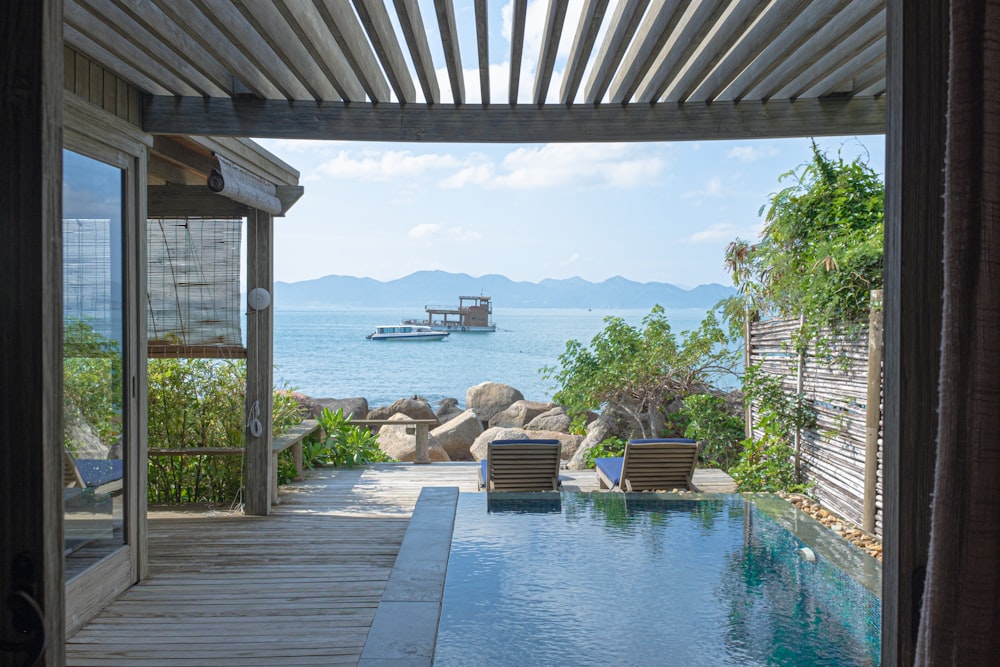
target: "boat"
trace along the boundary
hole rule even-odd
[[[450,332],[434,330],[427,326],[409,325],[404,323],[397,325],[382,325],[376,326],[375,330],[365,337],[370,340],[391,340],[414,341],[440,341],[448,336]]]
[[[496,326],[492,319],[492,301],[490,296],[460,296],[458,308],[454,307],[436,305],[432,306],[425,306],[426,319],[420,320],[405,320],[403,324],[425,326],[437,331],[458,332],[496,332]]]

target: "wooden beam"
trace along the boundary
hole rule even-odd
[[[461,59],[454,7],[452,0],[434,0],[435,7],[445,60],[452,91],[452,96],[454,104],[465,104],[464,74]]]
[[[249,515],[268,515],[271,506],[272,424],[273,373],[273,304],[262,310],[250,310],[247,316],[247,376],[245,421],[246,425],[246,469],[245,512]],[[262,287],[273,295],[273,227],[271,215],[256,210],[247,220],[247,291]]]
[[[62,462],[63,458],[62,269],[62,182],[63,8],[61,0],[0,3],[0,119],[0,159],[6,167],[0,182],[0,245],[4,254],[0,274],[5,289],[0,292],[0,337],[4,342],[0,364],[0,536],[0,599],[3,605],[0,641],[19,643],[48,636],[47,648],[36,664],[61,666],[64,662],[64,592]],[[11,623],[11,602],[21,606],[20,618],[33,632],[16,632]],[[27,654],[3,653],[4,658],[34,664]],[[29,608],[32,603],[40,607],[41,619]]]
[[[524,33],[527,10],[527,0],[513,0],[513,12],[512,25],[509,80],[508,101],[509,105],[517,105],[521,65],[523,54]]]
[[[143,110],[143,130],[156,134],[170,134],[370,141],[504,143],[696,140],[877,134],[885,131],[885,101],[881,98],[842,98],[813,100],[701,104],[615,105],[560,105],[503,107],[475,105],[456,107],[418,105],[306,104],[276,100],[146,97]]]
[[[414,67],[427,104],[435,104],[440,102],[440,91],[423,21],[417,0],[393,0],[399,22],[409,48]]]
[[[574,102],[599,31],[608,5],[608,0],[585,0],[578,27],[574,39],[564,75],[560,98],[562,104],[570,105]]]
[[[368,42],[364,30],[357,16],[346,3],[332,0],[324,0],[315,5],[325,21],[329,30],[339,45],[344,57],[350,65],[372,102],[385,102],[390,100],[390,90],[379,64],[378,59]]]
[[[888,99],[884,281],[885,298],[884,475],[884,544],[882,612],[883,667],[913,665],[928,554],[936,438],[943,281],[943,208],[949,32],[948,2],[944,0],[889,0],[887,7],[887,49]]]
[[[619,70],[609,89],[610,102],[621,103],[628,102],[662,51],[669,53],[668,41],[676,43],[678,35],[674,31],[683,13],[694,8],[712,8],[719,0],[692,5],[684,0],[654,0],[646,14],[623,60],[623,65]]]
[[[248,206],[231,200],[210,190],[204,183],[199,185],[153,185],[147,187],[147,215],[151,218],[200,217],[211,218],[245,218],[252,212]],[[288,210],[304,193],[303,186],[276,186],[276,195],[282,205],[282,211],[274,217],[284,217]]]
[[[585,101],[589,104],[597,104],[601,102],[612,80],[633,36],[637,30],[644,12],[650,0],[622,0],[616,9],[600,49],[592,67],[585,91]]]
[[[416,92],[399,43],[387,11],[382,0],[353,0],[354,7],[367,33],[369,41],[372,45],[399,103],[412,103],[416,101]]]
[[[487,106],[490,102],[489,53],[489,29],[487,0],[475,0],[475,17],[477,40],[477,48],[480,77],[481,103]]]
[[[560,2],[554,2],[549,4],[543,30],[543,39],[540,49],[539,59],[536,65],[536,76],[534,84],[534,103],[540,106],[545,104],[556,58],[560,39],[564,25],[568,3]]]

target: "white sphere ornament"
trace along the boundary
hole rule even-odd
[[[270,303],[271,297],[269,293],[266,289],[258,287],[251,290],[247,296],[247,302],[249,307],[254,310],[258,311],[266,309]]]

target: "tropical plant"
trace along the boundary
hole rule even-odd
[[[103,335],[84,320],[73,318],[66,322],[64,328],[64,353],[63,368],[65,409],[68,417],[79,417],[92,427],[103,443],[109,444],[120,434],[121,428],[120,418],[123,402],[122,367],[121,351],[118,342]]]
[[[793,179],[793,183],[773,195],[760,212],[765,222],[759,243],[753,244],[738,238],[727,246],[725,261],[740,295],[725,302],[726,315],[731,324],[742,325],[745,310],[788,317],[805,317],[802,346],[819,331],[842,332],[865,320],[868,314],[871,290],[881,288],[885,189],[881,177],[861,159],[846,163],[841,157],[829,158],[813,142],[811,162],[782,175],[779,180]]]
[[[727,413],[724,398],[711,394],[695,394],[684,399],[684,406],[681,412],[687,417],[687,424],[684,431],[684,436],[698,441],[701,445],[700,457],[704,466],[719,468],[727,472],[739,459],[742,441],[745,437],[743,420]]]
[[[386,462],[395,460],[382,451],[378,445],[378,436],[366,428],[350,423],[350,416],[344,417],[342,408],[333,413],[329,408],[324,408],[319,421],[327,435],[324,445],[329,453],[327,460],[329,464],[336,466],[351,466],[377,462]]]
[[[555,402],[566,406],[572,418],[608,406],[628,416],[642,437],[656,437],[664,431],[666,418],[664,407],[673,401],[703,390],[708,383],[721,374],[733,372],[737,359],[727,345],[727,338],[714,313],[709,312],[697,330],[682,333],[680,342],[672,331],[663,307],[657,305],[644,317],[641,327],[633,327],[619,317],[606,317],[604,330],[595,336],[588,347],[575,340],[567,342],[565,351],[559,356],[558,367],[545,367],[540,371],[545,379],[556,381],[558,388],[554,395]]]
[[[587,468],[595,468],[595,460],[598,458],[619,457],[624,455],[626,444],[625,440],[617,437],[610,437],[590,448],[584,453],[584,462]]]

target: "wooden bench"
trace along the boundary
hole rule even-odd
[[[271,449],[272,453],[271,488],[272,504],[281,504],[278,495],[278,457],[281,452],[291,449],[296,472],[296,479],[301,479],[303,471],[303,459],[302,444],[305,438],[314,433],[318,432],[321,428],[319,422],[315,420],[305,420],[285,433],[273,437]],[[148,456],[242,456],[245,448],[239,447],[187,447],[185,448],[148,448]]]
[[[414,464],[427,464],[431,463],[429,456],[429,430],[432,425],[437,426],[440,422],[436,419],[421,419],[395,420],[383,419],[379,420],[359,419],[352,419],[349,423],[360,426],[380,426],[384,425],[403,426],[414,429],[415,439],[415,449]]]

